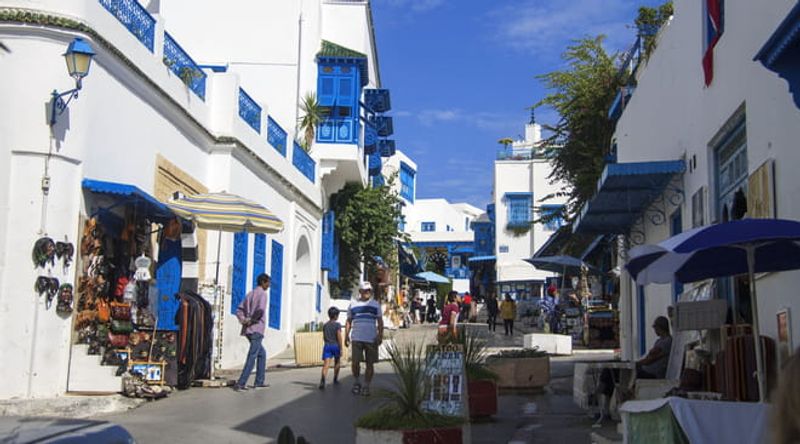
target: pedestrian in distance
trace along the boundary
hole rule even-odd
[[[425,323],[426,315],[426,306],[421,297],[417,297],[419,313],[419,318],[420,324],[424,324]]]
[[[239,379],[233,387],[234,391],[247,391],[246,384],[254,365],[256,366],[256,374],[253,388],[257,389],[269,387],[265,382],[266,360],[266,351],[262,345],[265,329],[265,314],[268,298],[267,290],[270,285],[270,277],[266,274],[259,274],[256,279],[257,285],[245,298],[237,308],[236,316],[242,326],[241,335],[246,337],[250,344],[245,364]]]
[[[513,335],[513,331],[514,319],[516,318],[517,310],[516,303],[514,302],[509,294],[505,294],[505,300],[501,303],[500,308],[501,316],[503,320],[505,331],[505,335]]]
[[[494,294],[490,294],[486,301],[486,304],[488,317],[487,321],[489,330],[493,332],[496,331],[496,324],[497,316],[499,309],[498,305],[497,300]]]
[[[450,340],[455,340],[457,337],[457,324],[459,313],[459,307],[457,301],[458,295],[456,291],[450,291],[442,310],[442,316],[439,322],[437,335],[437,339],[440,345],[446,343]]]
[[[437,322],[436,315],[437,315],[436,302],[434,296],[430,295],[427,300],[426,305],[427,303],[426,315],[428,319],[428,322],[432,323]]]
[[[333,361],[334,366],[333,385],[339,385],[338,378],[340,370],[340,362],[343,339],[342,334],[342,326],[338,321],[339,309],[335,307],[330,307],[327,312],[329,319],[323,326],[323,334],[324,346],[322,356],[323,364],[319,389],[322,390],[325,388],[328,370]]]
[[[374,364],[378,359],[378,350],[383,338],[383,322],[380,304],[372,298],[372,287],[369,281],[365,281],[359,287],[359,299],[351,303],[348,309],[348,315],[346,323],[345,340],[345,346],[350,346],[352,341],[351,357],[352,361],[352,372],[355,380],[352,390],[354,395],[370,396],[370,386],[374,373]],[[364,385],[362,386],[360,376],[360,364],[362,360],[366,363]]]

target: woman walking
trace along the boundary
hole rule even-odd
[[[505,300],[501,304],[500,308],[501,316],[503,320],[505,331],[505,335],[513,335],[513,328],[514,320],[516,316],[516,303],[514,302],[509,294],[505,294]]]
[[[459,307],[457,301],[457,291],[451,291],[448,295],[442,310],[442,316],[439,322],[438,329],[438,333],[437,338],[440,345],[448,342],[448,336],[455,340],[457,336],[456,324],[457,324],[459,313]]]

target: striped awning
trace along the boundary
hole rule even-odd
[[[252,233],[276,233],[283,230],[283,222],[265,207],[255,202],[233,194],[222,192],[182,196],[178,199],[170,201],[167,205],[179,216],[191,220],[201,228],[232,232],[246,231]]]

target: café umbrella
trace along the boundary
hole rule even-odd
[[[280,232],[283,228],[283,222],[269,210],[265,207],[253,201],[231,193],[219,192],[179,196],[167,203],[171,210],[177,215],[193,222],[200,228],[219,231],[218,239],[215,283],[218,283],[220,262],[220,252],[221,232],[236,232],[263,233],[267,234]]]
[[[639,285],[654,283],[669,283],[675,280],[685,283],[707,279],[747,274],[749,279],[754,334],[757,339],[760,333],[755,278],[756,273],[774,272],[800,269],[800,222],[780,219],[746,219],[696,228],[677,235],[655,245],[643,245],[631,249],[626,268]],[[766,394],[761,341],[756,339],[755,344],[759,397],[762,402]]]
[[[430,283],[440,283],[445,284],[451,281],[446,277],[430,271],[425,272],[417,273],[414,277],[421,280],[424,280]]]

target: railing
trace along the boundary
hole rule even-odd
[[[180,77],[184,84],[201,99],[205,100],[206,75],[188,54],[183,49],[169,34],[165,32],[164,39],[164,53],[163,60],[164,64],[168,66],[171,71]]]
[[[137,0],[99,0],[99,3],[116,17],[150,52],[154,52],[155,19],[148,13],[146,9],[139,4]]]
[[[261,123],[261,107],[241,88],[239,88],[239,103],[238,112],[240,117],[251,127],[257,132],[260,133]]]
[[[353,144],[358,143],[358,132],[357,119],[348,118],[343,119],[327,118],[318,127],[316,137],[316,141],[322,143],[340,143]]]
[[[297,142],[293,142],[293,148],[292,163],[299,171],[313,183],[315,182],[315,162],[301,146]]]
[[[507,149],[502,149],[497,151],[496,160],[531,160],[533,157],[533,150],[530,148],[517,149],[509,148]]]
[[[286,156],[287,134],[285,130],[274,120],[270,117],[268,117],[267,134],[268,143],[285,157]]]

